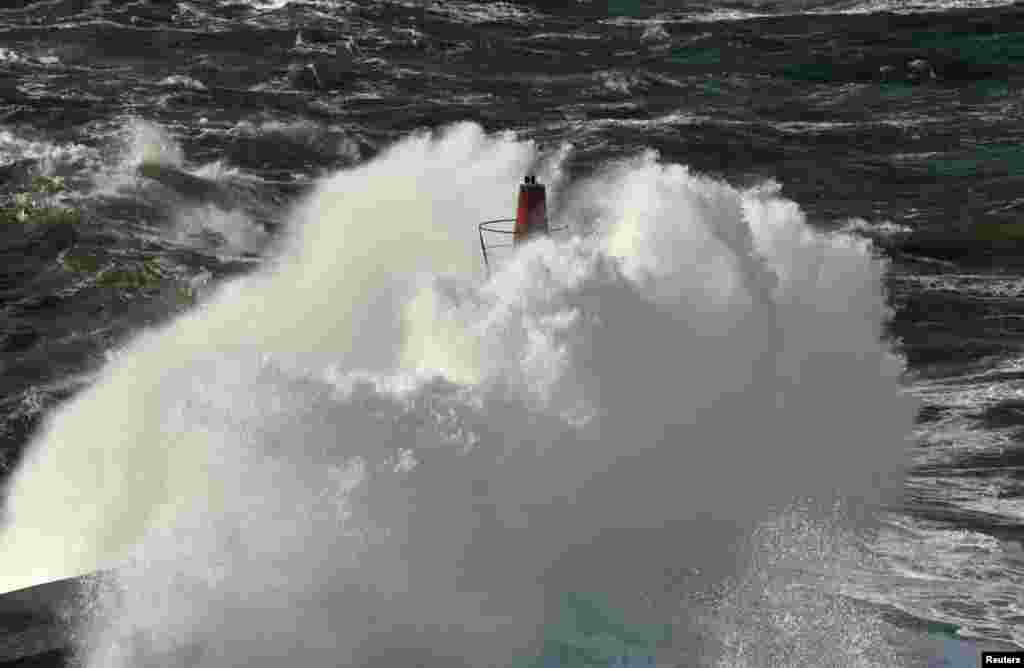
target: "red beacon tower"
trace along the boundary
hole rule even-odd
[[[490,268],[487,249],[499,247],[516,247],[538,236],[550,236],[550,232],[565,229],[564,227],[552,229],[548,226],[546,200],[546,187],[538,182],[535,176],[527,174],[519,189],[516,219],[500,219],[483,222],[478,225],[484,262],[489,274]],[[494,233],[512,236],[512,243],[486,244],[484,237],[484,232]],[[511,229],[507,229],[511,223]]]
[[[546,189],[544,185],[538,183],[535,176],[526,176],[522,185],[520,185],[517,211],[513,233],[513,245],[518,245],[539,234],[549,235],[546,207]]]

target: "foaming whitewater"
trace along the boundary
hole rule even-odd
[[[181,167],[184,161],[184,154],[181,147],[166,130],[154,123],[133,117],[129,123],[126,143],[128,163],[133,166],[144,164],[159,164],[177,167]]]
[[[184,208],[177,213],[177,223],[175,227],[175,239],[180,242],[186,242],[201,237],[205,234],[213,233],[223,240],[222,246],[231,251],[238,252],[260,253],[266,248],[270,240],[269,234],[261,227],[254,224],[244,211],[240,210],[225,211],[213,205]]]
[[[670,624],[674,635],[658,649],[659,661],[698,655],[709,631],[665,580],[685,570],[691,591],[707,591],[750,567],[746,538],[797,500],[811,517],[857,519],[897,488],[915,410],[899,383],[902,366],[882,340],[884,267],[863,241],[815,233],[773,184],[744,192],[644,154],[580,183],[561,183],[558,160],[540,163],[534,146],[463,123],[436,135],[412,135],[367,164],[328,178],[295,213],[287,244],[264,271],[224,286],[203,308],[137,338],[92,387],[54,414],[32,444],[8,491],[7,527],[1,541],[8,589],[102,568],[115,570],[98,591],[97,614],[82,631],[82,657],[94,668],[146,665],[235,666],[509,666],[535,656],[567,593],[600,594],[634,623]],[[567,241],[539,240],[515,252],[489,280],[483,280],[474,223],[507,212],[522,174],[536,165],[560,192],[560,221],[583,233]]]
[[[170,131],[156,123],[134,117],[128,117],[121,120],[108,136],[108,144],[112,149],[105,165],[92,176],[92,195],[97,196],[117,196],[120,192],[137,191],[139,184],[138,168],[142,165],[158,165],[180,169],[184,167],[184,151]]]

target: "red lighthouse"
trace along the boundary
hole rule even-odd
[[[538,183],[535,176],[526,176],[519,190],[517,212],[513,237],[513,245],[519,245],[538,234],[549,235],[546,207],[546,189],[544,185]]]
[[[551,232],[565,230],[567,226],[550,228],[547,221],[546,187],[538,182],[535,176],[527,175],[519,189],[516,219],[500,219],[482,222],[478,225],[481,249],[485,266],[490,274],[489,249],[518,246],[538,236],[550,236]],[[484,232],[513,236],[512,243],[485,243]]]

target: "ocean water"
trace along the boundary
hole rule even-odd
[[[0,553],[0,592],[94,572],[73,658],[83,667],[176,666],[896,666],[975,665],[978,646],[1024,647],[1019,313],[1023,280],[1016,246],[1021,10],[997,3],[346,2],[342,0],[16,3],[0,11],[0,186],[9,207],[38,175],[63,178],[68,188],[47,203],[82,211],[79,224],[0,223],[0,429],[5,485]],[[485,272],[475,224],[510,215],[524,174],[546,183],[553,237],[497,252]]]

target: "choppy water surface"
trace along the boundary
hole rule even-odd
[[[1024,286],[1018,242],[1023,13],[996,2],[465,2],[221,1],[15,2],[0,8],[0,187],[9,206],[37,175],[62,176],[69,188],[51,203],[82,210],[80,225],[0,224],[0,441],[9,486],[0,583],[5,590],[116,565],[118,574],[81,639],[87,665],[517,665],[551,653],[599,665],[629,648],[664,665],[837,666],[926,665],[912,640],[926,631],[1024,647],[1022,319]],[[529,170],[548,183],[551,218],[569,231],[500,258],[496,272],[485,277],[474,223],[511,214],[517,185]],[[635,630],[580,631],[604,604]]]

